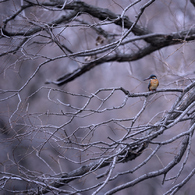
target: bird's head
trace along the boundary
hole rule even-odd
[[[146,80],[153,79],[157,79],[157,76],[153,74],[148,77],[149,78],[144,79],[144,82]]]

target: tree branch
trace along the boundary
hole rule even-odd
[[[89,71],[95,67],[103,63],[116,61],[119,62],[127,62],[139,60],[147,55],[151,54],[151,53],[160,49],[168,46],[182,43],[186,41],[193,41],[195,38],[195,28],[193,28],[189,31],[185,30],[177,33],[173,33],[165,35],[156,35],[156,39],[155,37],[156,42],[154,43],[153,41],[153,45],[148,45],[134,53],[130,54],[121,54],[123,53],[118,54],[118,53],[106,56],[97,60],[95,60],[75,70],[71,73],[69,73],[61,77],[56,81],[46,82],[48,83],[52,83],[57,85],[60,86],[72,81],[78,77]]]

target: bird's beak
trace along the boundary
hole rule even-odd
[[[149,76],[148,78],[144,79],[144,81],[147,80],[151,79],[150,78]]]

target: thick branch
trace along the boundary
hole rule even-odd
[[[129,20],[129,18],[125,16],[123,21],[119,14],[118,15],[114,13],[108,9],[101,8],[87,4],[87,3],[80,1],[73,1],[73,2],[66,4],[66,6],[64,7],[65,11],[66,9],[75,10],[79,13],[81,14],[83,13],[87,13],[96,18],[103,21],[108,20],[106,21],[111,21],[116,24],[120,26],[122,26],[123,25],[122,22],[124,22],[124,26],[125,28],[130,29],[133,24],[133,22]],[[136,35],[143,35],[151,33],[149,30],[138,25],[134,25],[136,26],[132,29],[132,32]],[[55,5],[61,9],[63,5],[63,1],[56,1],[59,2]],[[44,4],[48,6],[52,6],[55,4]]]
[[[106,56],[95,61],[89,63],[75,70],[71,73],[69,73],[59,78],[56,82],[51,82],[60,86],[69,82],[73,80],[87,72],[97,66],[103,63],[116,61],[119,62],[124,62],[135,61],[144,57],[147,55],[151,54],[151,53],[160,49],[168,46],[177,44],[182,43],[185,41],[190,41],[195,39],[195,28],[194,28],[189,31],[181,31],[181,32],[164,35],[158,36],[158,34],[155,40],[157,41],[151,45],[151,44],[142,49],[138,50],[136,53],[128,54],[121,54],[123,53],[118,54],[114,54],[107,56]]]

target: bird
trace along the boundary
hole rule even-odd
[[[159,85],[159,82],[156,75],[153,74],[148,77],[149,78],[144,79],[144,81],[147,80],[151,79],[150,80],[148,87],[149,91],[156,91],[156,89]]]

